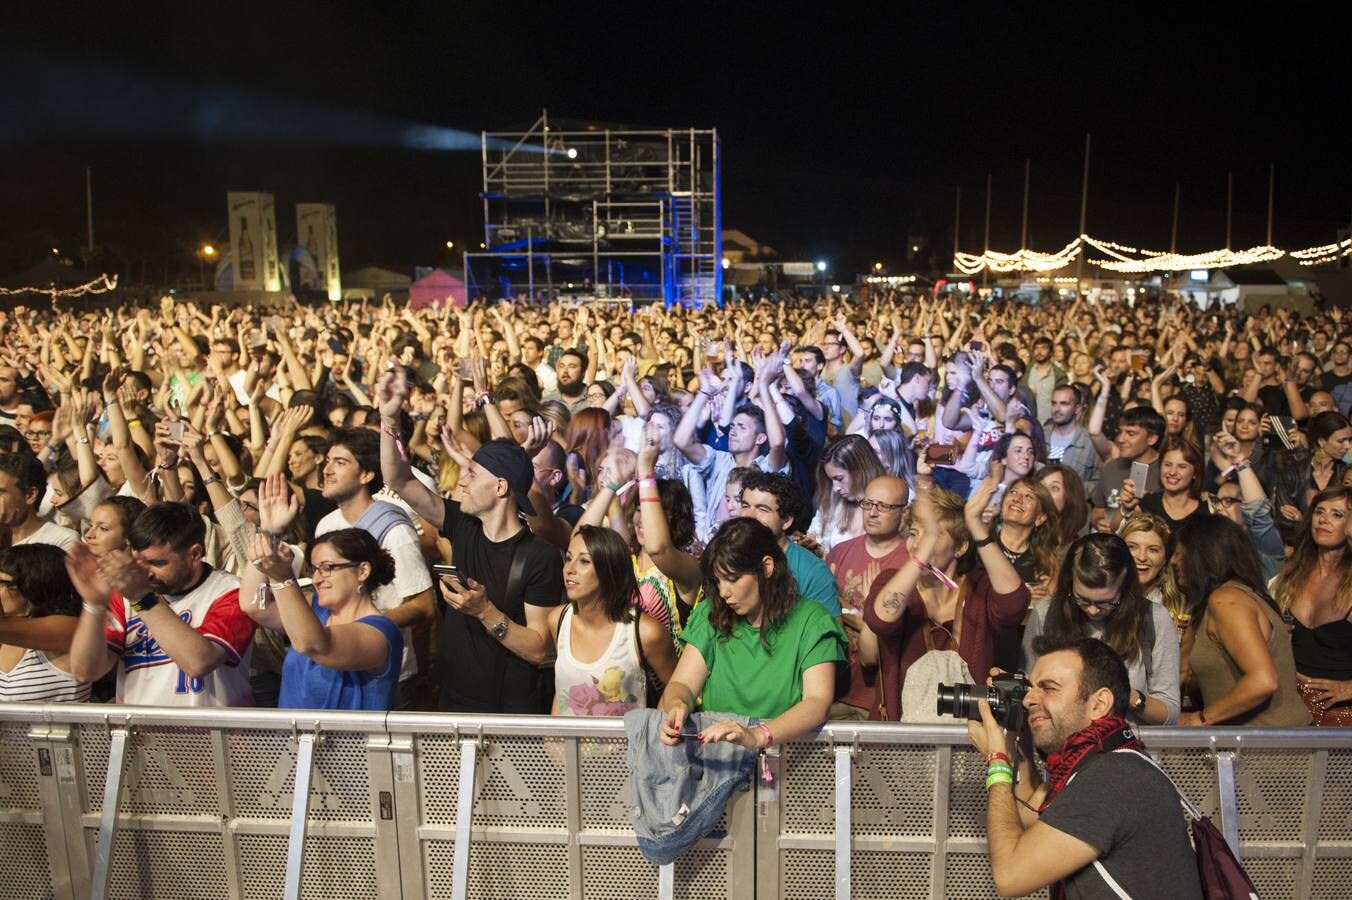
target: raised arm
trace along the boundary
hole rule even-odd
[[[964,517],[973,543],[979,546],[978,552],[980,560],[987,573],[993,590],[1000,594],[1012,594],[1023,585],[1022,579],[996,541],[989,541],[981,545],[990,535],[989,527],[982,517],[982,512],[988,507],[1003,476],[1003,464],[993,464],[991,473],[966,502],[964,509]]]
[[[1094,374],[1101,388],[1090,416],[1087,428],[1087,432],[1101,460],[1111,460],[1116,454],[1115,445],[1103,434],[1103,430],[1110,393],[1112,389],[1111,383],[1101,365],[1094,367]]]
[[[692,399],[673,435],[673,443],[691,463],[698,465],[703,462],[710,449],[696,439],[696,434],[702,414],[706,406],[723,386],[721,380],[708,367],[701,372],[699,390]]]
[[[382,476],[386,484],[420,516],[435,528],[440,529],[445,519],[445,507],[443,499],[415,478],[402,444],[400,413],[408,393],[406,375],[402,366],[382,375],[376,387],[376,398],[381,418],[381,444],[380,448]]]
[[[643,527],[642,541],[644,550],[660,571],[674,582],[680,595],[685,598],[694,597],[703,581],[699,561],[671,542],[670,527],[662,507],[655,468],[660,449],[660,436],[651,424],[645,428],[638,457],[637,470],[640,515]]]

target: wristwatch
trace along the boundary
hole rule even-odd
[[[133,612],[140,614],[156,606],[159,602],[159,598],[155,592],[151,591],[140,598],[132,601],[129,604]]]
[[[1147,698],[1143,692],[1138,692],[1139,701],[1131,703],[1131,710],[1139,715],[1144,713],[1146,708]]]
[[[491,636],[499,641],[503,641],[507,635],[510,619],[505,613],[500,622],[488,629]]]

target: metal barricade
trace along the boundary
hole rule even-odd
[[[984,840],[984,762],[969,746],[961,726],[920,727],[832,722],[818,737],[772,750],[767,759],[774,779],[734,794],[716,830],[664,872],[641,858],[630,823],[623,724],[620,720],[239,710],[181,710],[90,705],[0,705],[0,900],[11,898],[372,898],[740,898],[994,897]],[[1266,898],[1352,897],[1352,730],[1247,730],[1145,729],[1144,740],[1172,777],[1240,848],[1246,865]]]

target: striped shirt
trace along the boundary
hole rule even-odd
[[[44,653],[29,648],[15,666],[8,672],[0,671],[0,702],[85,702],[89,701],[91,685],[87,683],[81,684],[69,673],[57,668]]]

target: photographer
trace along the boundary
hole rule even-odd
[[[1020,896],[1053,885],[1052,897],[1201,898],[1196,859],[1174,785],[1153,764],[1134,753],[1109,751],[1144,748],[1125,720],[1130,689],[1126,667],[1110,647],[1097,639],[1076,637],[1059,640],[1043,639],[1023,702],[1034,747],[1046,756],[1046,782],[1038,787],[1030,783],[1031,767],[1022,759],[1018,788],[1014,787],[1006,733],[985,700],[979,701],[982,721],[969,723],[971,742],[988,760],[986,829],[993,879],[1000,896]]]

